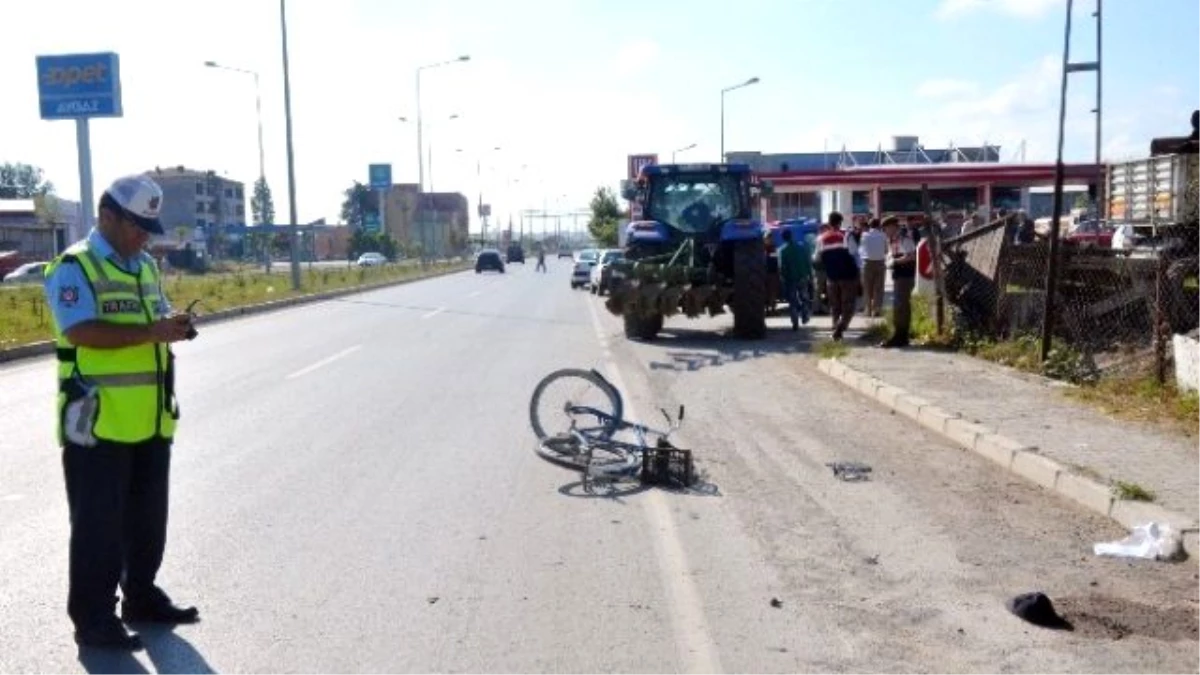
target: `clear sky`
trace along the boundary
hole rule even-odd
[[[762,82],[727,95],[726,150],[819,151],[823,148],[871,149],[897,135],[919,135],[925,145],[1000,143],[1005,160],[1016,160],[1023,139],[1028,161],[1053,160],[1065,0],[664,0],[652,3],[623,0],[291,0],[288,4],[298,220],[337,219],[342,191],[355,179],[366,182],[369,162],[392,162],[396,182],[417,182],[415,67],[468,54],[471,61],[424,72],[422,106],[434,190],[462,190],[474,204],[481,188],[501,218],[515,208],[583,208],[597,185],[615,185],[623,175],[627,153],[670,151],[697,143],[678,160],[716,160],[720,152],[720,89],[758,76]],[[176,164],[212,169],[249,183],[258,175],[253,79],[204,67],[206,59],[261,72],[268,175],[280,223],[288,219],[279,4],[274,0],[175,2],[144,0],[4,0],[0,56],[0,159],[41,165],[66,198],[79,192],[73,124],[39,120],[34,59],[35,55],[115,50],[121,54],[125,117],[92,122],[96,193],[116,175]],[[1188,114],[1200,104],[1200,17],[1197,0],[1108,0],[1104,4],[1104,149],[1106,159],[1144,155],[1153,136],[1187,134]],[[1095,77],[1071,76],[1066,157],[1086,161],[1093,153]],[[1073,61],[1091,60],[1095,52],[1094,0],[1077,0]]]

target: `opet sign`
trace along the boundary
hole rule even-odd
[[[36,58],[40,110],[42,119],[72,119],[96,117],[122,117],[119,58],[115,53],[65,55],[40,56]]]

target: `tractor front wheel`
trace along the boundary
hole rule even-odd
[[[734,317],[734,336],[744,339],[764,339],[766,334],[767,276],[766,254],[763,241],[757,238],[735,242],[733,254],[733,292],[730,304]]]

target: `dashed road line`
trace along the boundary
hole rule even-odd
[[[360,349],[363,345],[355,345],[313,364],[288,375],[286,379],[294,379],[310,373],[324,366],[334,362]]]

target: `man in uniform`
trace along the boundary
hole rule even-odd
[[[893,289],[893,315],[894,331],[890,338],[878,346],[886,348],[904,347],[909,346],[911,317],[911,297],[915,286],[916,266],[916,247],[907,228],[901,230],[898,219],[895,215],[886,217],[882,224],[889,241],[889,265],[892,269]]]
[[[139,649],[142,642],[115,617],[116,589],[122,589],[121,618],[127,623],[192,623],[198,620],[197,609],[177,607],[154,582],[164,553],[168,513],[168,482],[171,445],[179,412],[174,393],[174,357],[168,344],[196,336],[187,314],[171,314],[153,258],[143,250],[151,234],[163,234],[159,213],[163,191],[146,176],[129,176],[117,180],[101,195],[98,226],[53,261],[46,269],[45,294],[53,311],[58,363],[58,436],[62,454],[71,527],[67,608],[79,646]]]

